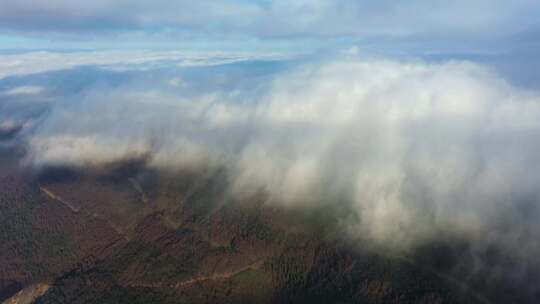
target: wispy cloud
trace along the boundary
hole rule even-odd
[[[252,60],[281,60],[287,58],[285,54],[275,53],[224,52],[218,51],[199,52],[179,51],[136,51],[123,50],[119,51],[107,51],[75,52],[63,53],[42,51],[0,55],[0,79],[8,76],[25,75],[73,68],[80,66],[99,66],[104,68],[120,70],[133,69],[148,69],[162,67],[210,66]]]
[[[0,94],[7,96],[28,95],[34,95],[42,93],[44,90],[44,88],[39,86],[21,86],[13,88],[12,88]]]

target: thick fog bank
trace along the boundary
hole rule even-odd
[[[232,177],[229,192],[240,199],[262,190],[268,192],[271,202],[295,208],[341,204],[350,208],[349,217],[336,219],[349,235],[369,240],[382,247],[402,250],[447,232],[485,241],[489,239],[510,244],[527,238],[526,247],[538,249],[538,226],[539,146],[536,141],[540,132],[540,94],[512,86],[485,67],[465,62],[432,63],[352,57],[313,62],[289,69],[276,70],[269,74],[245,74],[223,70],[214,77],[183,78],[166,74],[157,81],[143,78],[118,81],[118,85],[93,85],[73,93],[68,100],[53,101],[47,97],[36,107],[29,96],[43,96],[51,89],[32,86],[9,90],[11,103],[4,103],[16,114],[3,113],[2,132],[5,139],[16,135],[28,147],[26,165],[98,166],[127,158],[149,156],[149,165],[157,169],[172,170],[212,166],[225,166]],[[506,235],[491,236],[502,225],[508,227]],[[25,108],[34,109],[35,116],[24,112]]]

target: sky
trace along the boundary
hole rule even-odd
[[[398,1],[386,0],[205,0],[195,1],[99,0],[81,3],[68,0],[0,0],[0,55],[40,50],[65,52],[107,50],[175,50],[203,52],[219,51],[311,56],[329,56],[355,48],[363,54],[436,60],[469,60],[490,65],[518,85],[538,86],[540,77],[540,0],[457,0],[453,1],[431,0]]]
[[[516,47],[524,47],[536,44],[540,34],[540,2],[536,0],[457,0],[453,1],[429,0],[398,1],[350,0],[242,0],[158,1],[131,0],[76,2],[68,0],[0,0],[0,49],[79,48],[89,49],[100,48],[213,48],[314,49],[340,47],[347,44],[382,44],[386,47],[407,46],[423,47],[426,51],[448,49],[474,52],[507,51]]]

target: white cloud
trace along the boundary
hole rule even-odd
[[[271,201],[293,207],[348,202],[354,221],[342,220],[351,233],[388,247],[401,248],[434,236],[440,231],[472,235],[487,233],[496,224],[499,211],[514,212],[516,202],[538,194],[540,146],[535,139],[540,133],[540,94],[513,87],[481,66],[461,62],[435,63],[349,59],[310,64],[292,71],[278,74],[268,90],[260,91],[213,93],[201,92],[200,96],[187,99],[146,88],[135,91],[96,92],[89,94],[76,107],[57,107],[29,140],[32,159],[36,164],[50,163],[85,164],[105,163],[135,154],[152,153],[151,165],[168,169],[212,163],[226,164],[232,175],[231,192],[242,197],[262,189],[268,191]],[[531,223],[516,223],[520,227]]]
[[[171,86],[176,87],[184,87],[186,85],[184,81],[180,78],[179,77],[176,77],[169,79],[167,83]]]
[[[18,86],[20,87],[15,87],[3,92],[2,95],[8,96],[25,95],[36,95],[42,93],[44,90],[44,88],[40,86]]]
[[[178,67],[219,65],[223,64],[253,60],[281,60],[286,58],[284,54],[274,53],[225,52],[214,51],[210,52],[168,51],[136,51],[118,50],[116,51],[96,51],[63,53],[43,51],[29,52],[14,54],[0,54],[0,79],[10,76],[25,75],[73,68],[80,66],[99,66],[110,69],[118,70],[149,69],[159,67],[179,66]]]
[[[99,165],[108,161],[125,158],[127,156],[140,156],[140,154],[150,150],[147,143],[143,140],[119,144],[116,139],[103,137],[97,138],[93,136],[81,136],[60,135],[49,137],[45,139],[35,138],[31,140],[29,144],[33,147],[39,149],[40,153],[36,153],[33,160],[40,163],[46,163],[50,165],[61,165],[88,166]]]

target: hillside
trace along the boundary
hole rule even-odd
[[[365,245],[341,238],[326,209],[301,214],[268,204],[263,192],[242,202],[234,199],[226,193],[227,175],[222,169],[164,174],[147,169],[140,160],[111,164],[108,170],[90,169],[83,171],[66,168],[49,168],[40,172],[16,169],[7,171],[0,181],[0,262],[0,299],[14,304],[24,294],[36,295],[35,303],[491,303],[482,292],[491,292],[492,285],[482,284],[481,276],[467,282],[459,279],[460,251],[467,247],[459,242],[434,244],[408,255],[377,251]],[[506,297],[515,297],[519,291],[511,290]],[[35,293],[32,286],[48,286]],[[480,293],[471,285],[477,283]]]

